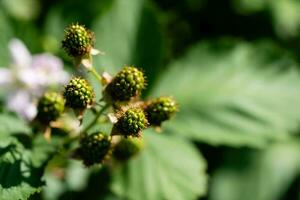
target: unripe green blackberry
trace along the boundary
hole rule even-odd
[[[73,77],[65,87],[64,93],[63,94],[66,100],[66,106],[70,107],[74,109],[78,109],[81,110],[86,108],[90,106],[94,103],[95,94],[92,88],[86,80],[78,77]]]
[[[159,126],[162,124],[161,123],[169,119],[173,116],[175,115],[175,114],[178,110],[177,104],[173,98],[171,97],[160,97],[158,98],[153,100],[149,102],[146,109],[145,109],[149,123],[151,124],[149,125]]]
[[[108,85],[106,88],[105,92],[110,96],[113,101],[127,101],[134,97],[136,97],[140,95],[142,90],[145,88],[146,84],[145,78],[143,72],[138,69],[134,67],[129,66],[125,66],[113,79]]]
[[[60,117],[60,116],[63,112],[65,103],[63,97],[59,94],[55,92],[47,92],[39,99],[38,106],[37,105],[38,113],[36,119],[38,120],[42,123],[48,124],[49,122],[54,121]]]
[[[123,113],[122,113],[116,124],[114,126],[114,131],[112,132],[119,132],[117,133],[126,136],[131,136],[138,137],[140,136],[140,132],[147,127],[148,123],[147,119],[143,110],[139,108],[130,108]]]
[[[133,157],[139,153],[143,148],[143,143],[142,139],[133,137],[130,137],[126,138],[122,138],[115,146],[113,151],[113,155],[116,159],[121,161],[125,161]]]
[[[64,38],[62,42],[62,46],[69,56],[74,57],[81,57],[89,54],[92,49],[94,45],[94,34],[83,26],[78,24],[73,24],[71,25],[65,29],[65,33]]]
[[[111,137],[103,133],[99,132],[88,135],[84,135],[81,139],[80,142],[80,146],[77,152],[78,152],[79,156],[83,161],[86,166],[90,166],[94,164],[100,163],[106,159],[109,155],[111,144]]]

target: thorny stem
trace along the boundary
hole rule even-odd
[[[107,104],[103,106],[96,115],[94,119],[81,131],[83,135],[85,133],[96,124],[99,118],[103,113],[109,106],[109,104]]]
[[[96,71],[94,67],[92,67],[87,70],[92,73],[97,80],[101,83],[102,82],[102,78],[97,71]]]

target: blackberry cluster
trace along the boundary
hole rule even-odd
[[[172,97],[161,97],[148,101],[144,101],[140,98],[142,92],[146,87],[146,78],[141,70],[132,66],[126,66],[113,77],[111,77],[107,74],[99,75],[97,71],[92,64],[92,55],[99,53],[94,47],[94,34],[83,26],[78,24],[73,24],[66,28],[62,46],[66,53],[73,58],[75,66],[83,65],[90,72],[96,77],[100,84],[104,85],[103,97],[99,100],[103,102],[95,104],[95,93],[91,85],[84,79],[80,77],[73,77],[65,87],[62,95],[53,92],[45,93],[43,97],[39,100],[37,119],[49,127],[46,127],[45,136],[50,135],[52,126],[60,128],[60,123],[50,123],[58,118],[64,112],[64,106],[74,109],[76,115],[79,121],[82,122],[85,109],[90,108],[94,115],[92,120],[85,120],[85,127],[81,129],[79,145],[74,154],[81,158],[86,166],[102,163],[112,154],[117,161],[125,161],[137,155],[143,149],[143,142],[141,136],[142,131],[150,126],[160,126],[165,121],[170,119],[178,111],[177,104]],[[108,122],[110,120],[113,124],[110,136],[100,132],[96,132],[89,134],[90,129],[95,128],[95,124]],[[119,140],[116,138],[112,139],[114,135],[119,135]],[[109,107],[111,113],[105,113]],[[101,108],[101,103],[105,103]]]
[[[171,97],[160,97],[151,101],[150,101],[146,107],[145,111],[150,124],[156,126],[160,126],[162,122],[163,122],[170,119],[178,111],[177,104],[173,98]]]
[[[111,145],[111,137],[104,134],[104,133],[99,132],[88,135],[84,135],[81,139],[80,142],[80,146],[78,150],[78,153],[80,157],[83,161],[86,166],[91,166],[91,165],[103,162],[105,159],[109,154],[110,149]]]
[[[70,107],[74,109],[84,109],[90,106],[94,103],[95,94],[92,88],[86,80],[78,77],[73,77],[65,87],[64,93],[63,94],[66,100],[66,106]]]
[[[143,72],[138,69],[134,67],[129,66],[125,66],[113,79],[111,83],[108,84],[105,91],[108,95],[113,101],[128,101],[132,98],[139,96],[140,96],[142,90],[145,88],[146,84],[145,78]]]
[[[62,42],[62,46],[69,56],[74,57],[81,57],[89,54],[94,45],[94,34],[83,26],[78,24],[73,24],[66,28],[64,38]]]
[[[139,101],[138,102],[139,98],[133,99],[133,97],[139,97],[142,91],[145,87],[145,78],[142,72],[136,68],[127,66],[122,69],[113,79],[107,86],[104,92],[110,96],[116,108],[121,110],[119,113],[117,121],[114,126],[112,132],[113,134],[117,134],[127,136],[139,137],[142,130],[148,127],[148,125],[155,126],[161,126],[162,122],[170,119],[177,111],[177,104],[172,97],[160,97],[156,99],[147,102]],[[129,109],[123,111],[125,107],[129,107]]]
[[[64,110],[65,101],[61,95],[55,92],[46,92],[39,100],[37,108],[38,112],[38,113],[36,118],[42,123],[47,124],[52,121],[54,121],[60,117]]]
[[[139,108],[130,108],[124,112],[118,120],[114,127],[116,127],[115,128],[119,134],[126,136],[126,137],[129,136],[139,137],[142,130],[146,128],[148,125],[148,121],[143,110]]]

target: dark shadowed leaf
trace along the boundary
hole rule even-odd
[[[269,0],[263,0],[265,1],[257,0],[232,0],[236,9],[241,13],[248,14],[255,12],[267,11],[270,15],[275,29],[278,35],[285,38],[292,37],[296,37],[299,35],[300,21],[300,2],[293,0],[275,0],[277,1]]]
[[[297,140],[284,143],[272,145],[266,150],[253,152],[245,158],[250,160],[240,168],[235,167],[237,162],[228,162],[231,166],[225,164],[212,175],[210,199],[213,200],[241,200],[239,199],[248,200],[278,200],[283,199],[285,193],[294,180],[299,176],[300,170],[300,154],[299,156],[300,146]],[[237,154],[239,153],[227,155],[231,157],[236,156],[245,157],[245,154]]]
[[[55,146],[46,141],[42,136],[36,138],[26,147],[15,138],[11,136],[5,136],[4,134],[0,136],[0,200],[26,200],[33,194],[41,191],[41,187],[45,184],[43,183],[42,178],[44,171],[46,165],[51,156],[56,150]]]

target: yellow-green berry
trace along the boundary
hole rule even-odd
[[[111,146],[111,137],[103,133],[99,132],[88,135],[87,134],[82,137],[80,141],[80,146],[77,152],[78,152],[79,156],[83,161],[86,166],[91,166],[91,165],[100,163],[106,159],[109,154]]]
[[[113,101],[129,101],[131,98],[139,96],[146,85],[146,83],[144,75],[142,71],[134,67],[129,66],[125,66],[113,79],[108,85],[106,88],[105,92],[110,96]]]
[[[59,93],[53,92],[48,92],[44,94],[39,100],[37,108],[38,111],[36,119],[42,123],[48,124],[49,122],[54,121],[60,117],[64,110],[64,108],[65,102],[63,98]]]
[[[172,97],[160,97],[158,98],[153,100],[149,102],[145,110],[147,115],[148,120],[150,124],[151,125],[158,126],[162,125],[160,124],[165,121],[170,119],[173,115],[174,116],[178,109],[177,103],[175,101]]]
[[[80,25],[76,23],[77,24],[72,24],[65,29],[65,33],[64,38],[62,42],[62,46],[63,48],[69,56],[74,57],[81,57],[90,54],[90,52],[94,45],[94,33],[89,30],[82,25]]]
[[[124,161],[128,160],[133,157],[137,155],[143,148],[143,141],[141,138],[131,137],[126,137],[128,138],[123,138],[116,144],[114,148],[113,153],[114,158],[120,161]]]
[[[119,134],[126,136],[130,136],[139,137],[142,130],[148,127],[148,123],[147,119],[143,110],[139,108],[130,108],[124,112],[118,120],[116,124],[114,125],[114,129],[118,131]]]
[[[82,110],[90,106],[94,103],[95,95],[93,89],[85,79],[78,77],[73,77],[65,87],[64,93],[63,94],[66,100],[66,106],[70,107],[70,108]]]

